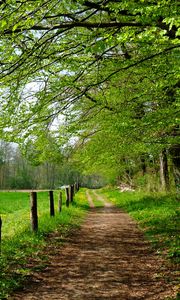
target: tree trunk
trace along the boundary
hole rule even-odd
[[[175,184],[177,192],[178,194],[180,191],[180,144],[175,144],[177,145],[173,145],[170,149],[170,153],[172,158],[173,168],[173,172]]]
[[[164,190],[168,191],[170,186],[169,185],[169,177],[168,166],[167,153],[166,149],[163,149],[161,153],[160,154],[160,177],[162,190]]]
[[[143,176],[147,173],[146,162],[145,158],[144,158],[142,155],[140,159],[141,161],[142,175]]]

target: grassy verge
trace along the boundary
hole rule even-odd
[[[59,214],[57,210],[58,204],[58,192],[54,193],[56,213],[54,218],[49,216],[49,200],[47,192],[38,192],[38,205],[39,229],[36,234],[31,233],[29,213],[30,209],[29,204],[29,193],[16,193],[0,192],[0,213],[3,222],[2,229],[2,237],[0,261],[0,299],[5,299],[12,290],[20,286],[29,274],[30,270],[25,267],[29,259],[38,258],[41,262],[41,266],[43,266],[42,260],[46,259],[42,256],[43,249],[48,243],[47,235],[54,231],[60,231],[61,241],[73,229],[79,227],[84,218],[88,205],[83,188],[75,195],[75,201],[71,204],[69,208],[66,208],[65,203],[65,196],[62,198],[64,199],[63,203],[62,212]]]
[[[129,213],[134,219],[138,221],[139,226],[143,229],[145,233],[159,252],[171,259],[172,262],[176,264],[180,262],[180,242],[179,238],[180,218],[180,208],[179,203],[175,196],[176,195],[154,194],[146,194],[138,192],[126,192],[122,193],[117,190],[113,190],[105,189],[100,191],[105,194],[108,198],[110,200],[116,205]]]

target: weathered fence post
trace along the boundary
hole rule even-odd
[[[38,230],[38,222],[37,207],[37,193],[35,192],[31,192],[30,194],[31,210],[31,227],[33,232],[34,230],[34,232]]]
[[[58,207],[59,213],[62,211],[62,192],[60,192],[59,195]]]
[[[53,191],[49,191],[49,195],[50,205],[50,216],[54,216],[55,215],[54,204],[54,200]]]
[[[74,192],[74,185],[70,185],[70,201],[73,202]]]
[[[69,202],[70,198],[69,191],[69,187],[66,187],[66,206],[69,207]]]

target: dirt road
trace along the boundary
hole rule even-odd
[[[166,282],[161,275],[164,271],[163,261],[155,255],[149,244],[144,238],[142,233],[137,227],[136,223],[125,213],[109,204],[104,200],[104,208],[94,208],[93,201],[89,193],[87,194],[91,207],[90,211],[86,220],[80,229],[69,237],[63,246],[54,248],[53,241],[47,250],[49,261],[47,267],[43,270],[39,272],[35,272],[32,279],[23,290],[13,295],[8,299],[15,300],[45,299],[82,300],[99,300],[104,299],[108,300],[115,299],[119,300],[152,299],[163,300],[167,297],[172,297],[175,293],[171,284]]]

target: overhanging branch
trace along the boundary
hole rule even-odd
[[[122,71],[127,70],[131,68],[135,67],[141,64],[158,56],[162,54],[177,48],[180,48],[180,44],[164,49],[161,51],[149,56],[139,60],[133,63],[119,69],[118,69],[110,74],[102,80],[87,87],[86,86],[85,92],[89,91],[91,88],[97,86],[106,82],[115,75],[121,72]]]
[[[42,31],[50,31],[59,29],[68,28],[70,29],[80,27],[89,29],[96,28],[113,28],[132,27],[142,27],[146,26],[141,23],[137,22],[101,22],[103,23],[97,22],[96,23],[90,22],[68,22],[66,23],[62,23],[51,26],[35,25],[31,27],[27,28],[25,28],[21,27],[14,30],[12,29],[5,30],[3,33],[5,34],[9,34],[21,32],[29,30]]]

